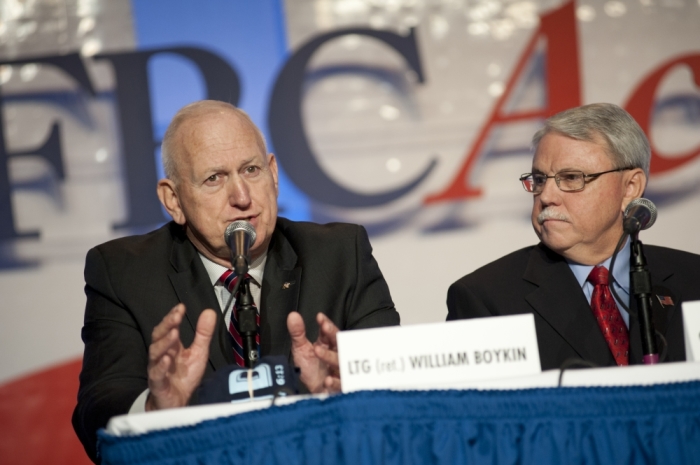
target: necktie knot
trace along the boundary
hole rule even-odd
[[[230,292],[232,292],[236,284],[238,277],[233,270],[226,270],[221,276],[219,280]],[[256,282],[250,275],[246,273],[244,277],[255,283]]]
[[[608,285],[609,274],[608,269],[603,266],[595,266],[591,271],[587,279],[595,286],[598,285]]]
[[[221,276],[219,280],[227,289],[231,292],[237,280],[237,276],[235,274],[232,270],[226,270]]]

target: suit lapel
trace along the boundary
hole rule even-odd
[[[261,355],[274,354],[289,354],[291,350],[291,340],[287,330],[286,320],[289,313],[298,309],[298,302],[301,282],[302,268],[297,262],[297,256],[281,229],[279,223],[274,233],[269,250],[264,272],[261,299]]]
[[[555,330],[568,345],[583,359],[603,366],[608,365],[612,356],[583,292],[567,263],[563,258],[540,244],[532,252],[523,278],[539,287],[526,296],[526,300],[540,317]]]
[[[211,367],[215,370],[221,368],[234,362],[232,348],[223,320],[218,302],[208,275],[198,256],[195,248],[182,233],[175,239],[170,258],[173,269],[168,275],[180,302],[184,303],[186,307],[186,319],[192,330],[193,335],[196,330],[196,325],[200,315],[204,309],[210,308],[217,311],[217,327],[210,347],[209,362]]]

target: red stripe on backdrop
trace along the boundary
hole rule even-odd
[[[81,367],[81,360],[79,359],[0,385],[0,462],[5,465],[26,464],[67,464],[74,465],[91,464],[73,430],[71,423],[71,415],[75,406],[78,387],[78,377]]]

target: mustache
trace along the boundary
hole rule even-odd
[[[551,209],[544,209],[537,217],[537,221],[539,225],[542,225],[545,221],[550,219],[563,221],[570,222],[569,218],[564,214]]]

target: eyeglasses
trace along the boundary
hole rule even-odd
[[[581,171],[573,170],[565,170],[550,176],[540,173],[526,173],[520,176],[519,180],[521,181],[525,190],[531,193],[538,194],[542,192],[546,183],[548,178],[554,178],[559,189],[564,192],[575,192],[583,190],[587,183],[604,174],[634,169],[633,166],[590,174],[586,174]]]

